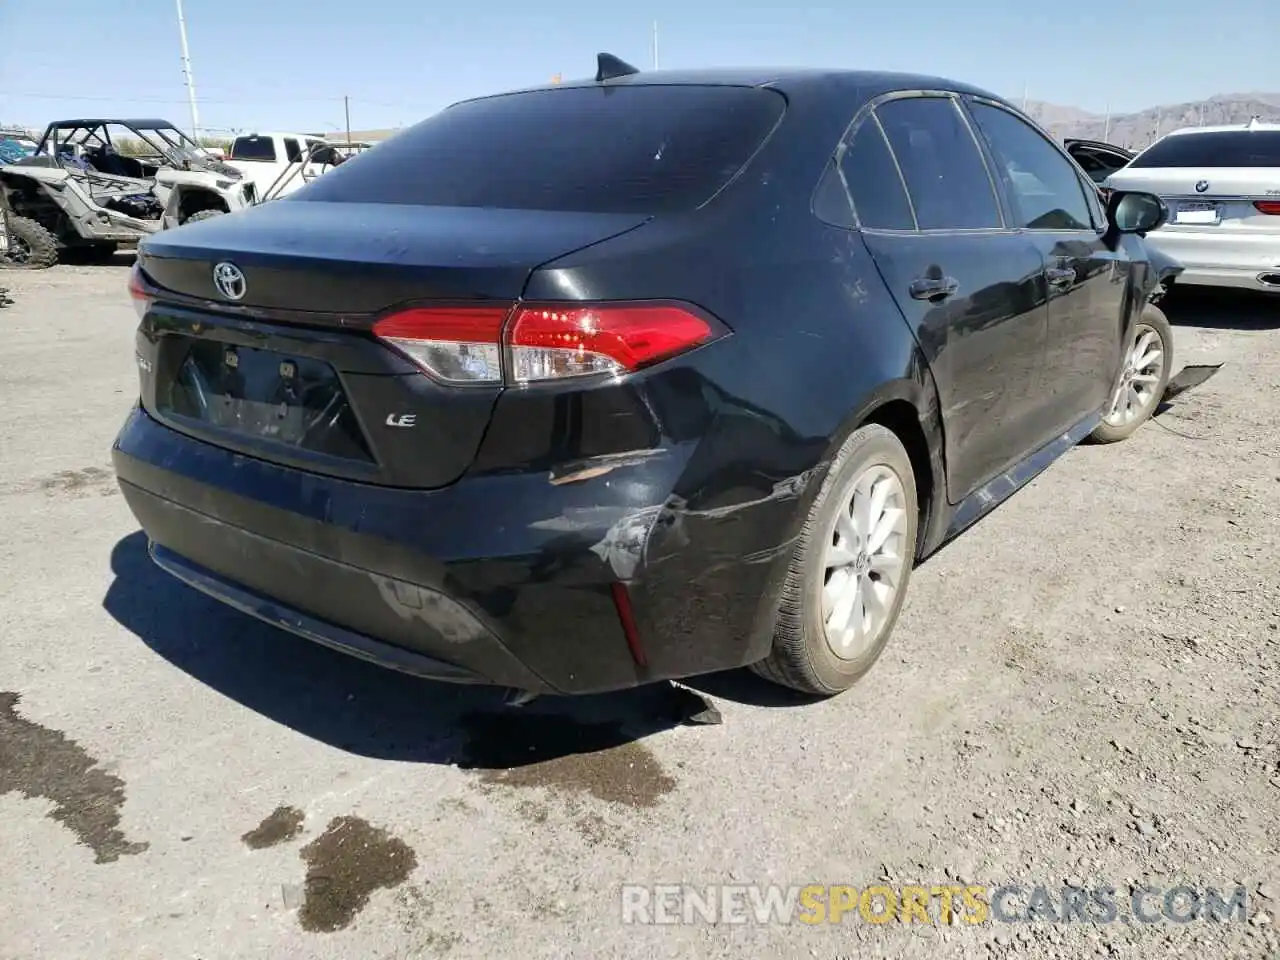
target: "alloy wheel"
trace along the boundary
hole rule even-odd
[[[1157,401],[1156,389],[1160,382],[1164,353],[1164,345],[1157,331],[1149,325],[1140,323],[1137,327],[1134,344],[1127,356],[1107,414],[1103,419],[1109,425],[1118,427],[1126,425],[1147,414]]]
[[[908,523],[904,486],[895,471],[884,465],[874,465],[861,472],[847,490],[829,535],[823,557],[822,619],[827,642],[834,655],[845,660],[855,659],[873,648],[892,612],[909,551],[906,542]]]

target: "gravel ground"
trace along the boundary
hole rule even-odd
[[[1123,445],[1078,448],[918,572],[892,647],[864,685],[827,703],[798,703],[743,673],[698,680],[725,718],[722,726],[681,725],[691,697],[674,686],[502,712],[493,694],[411,681],[274,631],[199,596],[153,569],[110,471],[109,446],[135,395],[132,315],[121,264],[0,275],[16,302],[1,310],[0,427],[0,632],[0,958],[197,958],[783,957],[1260,957],[1277,955],[1280,887],[1280,428],[1280,306],[1250,299],[1182,296],[1172,303],[1179,363],[1226,363]],[[1120,912],[1113,923],[1002,922],[869,923],[854,910],[840,923],[623,924],[621,884],[922,885],[1044,885],[1060,912],[1063,884],[1116,887]],[[1130,917],[1130,888],[1247,889],[1246,922],[1160,918],[1161,896],[1146,901],[1157,923]]]

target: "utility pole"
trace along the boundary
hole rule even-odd
[[[1022,100],[1022,110],[1024,114],[1027,112],[1028,102],[1028,94],[1029,86],[1028,82],[1024,81],[1024,88]]]
[[[1111,109],[1109,101],[1107,102],[1104,134],[1103,141],[1109,142],[1111,118]]]
[[[184,78],[187,90],[190,108],[193,140],[199,144],[199,128],[197,104],[190,62],[185,20],[182,4],[182,0],[176,0],[177,12],[181,43],[181,53]]]
[[[349,104],[349,96],[344,95],[344,106],[346,133],[347,145],[351,147],[351,130]]]
[[[652,65],[654,70],[658,70],[658,22],[654,19],[652,31]]]

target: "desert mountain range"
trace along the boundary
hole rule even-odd
[[[1217,95],[1205,100],[1153,107],[1134,113],[1112,113],[1109,125],[1106,116],[1073,107],[1032,100],[1027,102],[1027,112],[1058,139],[1077,138],[1103,140],[1132,149],[1145,147],[1161,135],[1181,127],[1246,123],[1255,115],[1263,120],[1280,122],[1280,93],[1242,93]]]

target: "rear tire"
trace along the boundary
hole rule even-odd
[[[0,263],[7,267],[22,269],[43,269],[53,267],[58,262],[58,246],[54,235],[33,219],[9,214],[7,218],[8,236],[8,248],[0,258]]]
[[[1158,406],[1171,376],[1173,360],[1173,339],[1171,326],[1162,310],[1154,305],[1147,304],[1131,332],[1126,349],[1124,366],[1110,396],[1103,420],[1088,437],[1093,443],[1112,443],[1122,441],[1133,435],[1143,423],[1151,418]]]
[[[226,211],[219,210],[210,208],[210,209],[201,210],[187,217],[183,224],[207,220],[226,215]]]
[[[769,680],[809,694],[829,697],[847,689],[869,671],[886,647],[903,603],[915,558],[919,515],[915,478],[908,453],[896,435],[884,426],[869,423],[852,433],[838,451],[800,534],[777,611],[772,652],[751,669]]]

